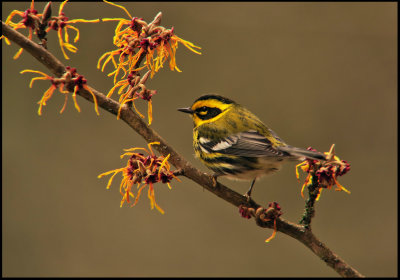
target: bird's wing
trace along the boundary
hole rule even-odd
[[[233,155],[249,157],[277,157],[290,155],[287,152],[279,150],[273,147],[270,141],[264,136],[254,130],[248,130],[250,131],[241,132],[227,137],[222,139],[216,140],[212,140],[202,137],[199,138],[199,143],[204,152],[209,153],[219,152],[218,153]]]

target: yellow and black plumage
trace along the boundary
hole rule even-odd
[[[253,180],[252,185],[246,195],[250,197],[252,188],[256,179],[279,170],[283,162],[290,160],[303,160],[307,158],[319,160],[325,160],[325,156],[320,153],[294,147],[288,145],[274,132],[265,125],[261,120],[248,110],[239,104],[230,99],[218,95],[211,94],[204,95],[195,100],[191,107],[178,109],[179,111],[191,114],[194,122],[193,137],[193,144],[196,156],[209,168],[214,172],[214,176],[224,176],[235,179]]]

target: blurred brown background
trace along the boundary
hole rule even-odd
[[[313,147],[326,152],[334,142],[339,156],[351,163],[351,172],[338,180],[353,193],[325,191],[317,204],[313,227],[315,234],[336,253],[366,276],[397,276],[397,3],[127,3],[122,4],[134,15],[150,22],[159,11],[163,12],[162,25],[175,28],[177,35],[202,47],[202,56],[192,53],[180,45],[176,61],[183,73],[173,72],[166,67],[146,84],[159,92],[153,99],[154,119],[152,127],[198,168],[207,171],[192,154],[192,120],[175,109],[188,106],[201,94],[212,92],[227,96],[246,106],[290,144],[299,147]],[[2,45],[2,130],[3,134],[2,181],[2,254],[3,276],[303,276],[338,276],[335,272],[298,241],[279,233],[269,245],[263,242],[273,231],[259,228],[250,220],[242,219],[235,208],[185,178],[172,184],[172,191],[161,185],[156,185],[156,198],[166,215],[151,210],[145,193],[135,208],[120,207],[119,181],[115,180],[110,190],[106,190],[107,179],[97,179],[98,174],[122,166],[127,161],[118,159],[123,148],[147,146],[144,140],[117,118],[102,109],[98,118],[92,104],[78,97],[82,112],[77,113],[70,98],[66,111],[59,115],[64,99],[57,92],[38,117],[36,103],[49,86],[48,82],[36,81],[32,90],[28,88],[32,74],[18,74],[23,69],[47,70],[26,52],[15,62],[12,57],[18,49],[15,45],[7,46],[3,40]],[[48,47],[64,64],[76,67],[88,80],[90,85],[105,93],[112,87],[112,79],[96,69],[97,60],[104,52],[114,49],[111,42],[115,23],[75,24],[82,31],[77,54],[70,54],[71,60],[63,59],[54,31],[49,37]],[[287,164],[282,171],[257,183],[253,198],[262,204],[276,200],[283,207],[284,218],[298,223],[305,205],[294,172],[294,164]],[[72,3],[67,4],[64,11],[71,18],[127,17],[122,10],[103,3]],[[13,9],[26,10],[30,3],[3,3],[3,21]],[[247,190],[249,183],[221,180],[242,194]],[[41,12],[45,3],[36,3],[36,8]],[[53,12],[58,12],[59,3],[53,2]],[[138,106],[145,113],[145,106]]]

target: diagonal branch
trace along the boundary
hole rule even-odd
[[[121,109],[120,118],[144,138],[148,143],[157,141],[161,144],[153,146],[156,149],[164,156],[170,155],[169,161],[185,176],[224,200],[237,207],[249,204],[244,196],[219,183],[214,187],[213,177],[202,172],[196,168],[179,154],[155,131],[151,128],[133,111],[126,106]],[[301,242],[323,260],[339,274],[343,277],[365,277],[349,265],[334,253],[315,236],[309,229],[278,217],[276,220],[276,226],[277,230],[294,238]],[[55,76],[60,77],[66,70],[65,66],[55,57],[41,46],[28,39],[23,35],[2,22],[2,29],[3,35],[23,48],[51,71]],[[112,99],[107,97],[102,93],[90,87],[96,98],[99,106],[112,114],[117,115],[120,104]],[[82,89],[77,93],[91,102],[93,102],[93,97],[89,91]],[[273,223],[269,222],[263,224],[258,222],[256,223],[260,226],[270,228],[274,228]],[[252,208],[258,209],[262,207],[252,200],[250,204]]]

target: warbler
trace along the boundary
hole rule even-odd
[[[196,156],[210,169],[214,172],[214,178],[222,176],[233,179],[252,180],[251,186],[245,195],[249,200],[255,181],[262,176],[278,171],[283,163],[287,161],[298,160],[302,161],[306,158],[325,161],[325,156],[320,153],[288,145],[273,131],[269,128],[257,117],[243,106],[228,98],[219,95],[209,94],[199,97],[189,108],[179,108],[178,111],[190,114],[194,122],[193,137],[193,144]]]

